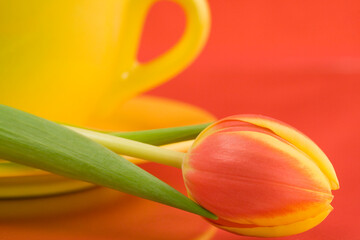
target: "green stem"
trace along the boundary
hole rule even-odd
[[[178,168],[181,168],[185,153],[175,151],[151,145],[127,139],[106,134],[97,132],[90,130],[68,126],[64,126],[98,143],[119,154],[142,159]]]
[[[183,141],[195,139],[199,134],[201,132],[212,123],[205,123],[201,124],[183,126],[155,129],[138,131],[120,132],[102,132],[112,135],[145,143],[158,146]]]

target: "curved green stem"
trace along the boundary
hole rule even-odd
[[[185,153],[175,151],[151,145],[127,139],[106,134],[97,132],[90,130],[68,126],[64,126],[98,143],[119,154],[142,159],[174,167],[181,168],[183,159],[185,155]]]

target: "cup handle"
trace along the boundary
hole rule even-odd
[[[186,21],[187,21],[184,33],[178,42],[169,50],[160,56],[144,64],[138,63],[134,69],[130,77],[129,82],[131,81],[135,88],[144,91],[148,90],[174,76],[180,72],[190,64],[196,57],[205,45],[209,33],[210,25],[210,15],[208,5],[206,0],[171,0],[179,5],[184,9],[186,16]],[[136,92],[137,94],[141,92]]]
[[[180,5],[184,9],[186,17],[186,25],[184,33],[178,42],[169,50],[158,57],[146,63],[139,63],[136,58],[137,50],[137,40],[141,33],[141,28],[147,12],[151,5],[162,0],[150,0],[142,2],[131,1],[131,6],[128,12],[133,13],[126,16],[129,17],[128,22],[132,22],[132,25],[125,26],[127,34],[126,43],[127,48],[123,50],[122,54],[132,56],[133,61],[119,64],[130,70],[122,74],[121,79],[105,95],[96,114],[106,115],[110,114],[119,105],[131,98],[164,82],[178,73],[189,65],[196,57],[205,45],[209,33],[210,25],[210,17],[209,8],[206,0],[170,0]]]

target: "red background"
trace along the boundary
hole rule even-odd
[[[254,113],[266,115],[282,120],[298,128],[309,136],[321,147],[331,160],[337,172],[341,187],[339,191],[334,192],[335,197],[333,202],[334,210],[324,222],[314,229],[302,234],[283,239],[328,239],[345,240],[359,239],[360,213],[360,149],[359,145],[360,127],[360,4],[359,0],[303,0],[299,1],[271,0],[232,0],[222,1],[210,0],[209,4],[212,12],[212,28],[208,42],[201,55],[189,68],[167,83],[147,93],[179,100],[199,106],[220,117],[241,113]],[[169,2],[162,2],[155,5],[149,15],[144,32],[139,58],[144,61],[148,60],[169,48],[181,35],[185,25],[184,13],[178,6]],[[215,239],[254,239],[234,235],[221,231],[216,235]]]

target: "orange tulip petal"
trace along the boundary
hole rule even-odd
[[[275,134],[291,143],[297,147],[306,154],[315,162],[328,178],[330,182],[332,190],[335,190],[339,188],[339,182],[336,175],[335,171],[331,163],[327,157],[319,147],[310,139],[299,131],[289,125],[277,120],[267,117],[251,115],[236,115],[238,116],[233,116],[227,119],[235,119],[254,124],[261,127],[269,129],[275,133]]]
[[[231,227],[214,224],[214,225],[227,231],[247,236],[275,237],[280,237],[292,235],[304,232],[316,226],[322,222],[328,215],[332,211],[331,209],[322,212],[314,217],[287,225],[282,225],[270,227],[249,227],[245,228]]]
[[[314,216],[331,207],[330,203],[333,197],[327,179],[313,161],[292,146],[274,136],[262,132],[252,131],[229,132],[217,131],[208,138],[200,139],[198,145],[191,150],[183,167],[185,182],[189,191],[194,199],[203,206],[223,218],[233,222],[266,226],[270,226],[274,224],[290,224]]]

